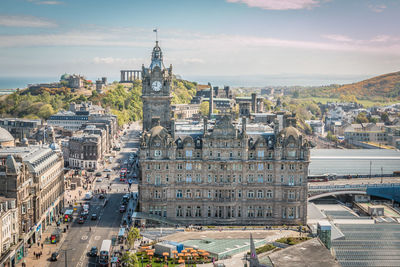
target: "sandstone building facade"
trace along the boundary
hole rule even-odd
[[[201,123],[195,125],[179,123],[169,119],[171,123],[162,123],[157,114],[147,113],[151,108],[153,97],[148,97],[143,103],[143,116],[147,117],[140,145],[139,207],[142,212],[160,216],[177,221],[183,224],[216,225],[293,225],[306,223],[307,205],[307,179],[309,159],[309,145],[302,135],[295,127],[295,119],[286,115],[280,124],[276,119],[274,128],[267,125],[255,127],[247,123],[246,117],[235,122],[229,114],[218,116],[214,121],[206,119]],[[164,94],[170,94],[170,87],[162,88]],[[155,104],[159,102],[158,98],[154,96]],[[163,108],[166,113],[170,108]],[[170,112],[163,115],[170,117]]]

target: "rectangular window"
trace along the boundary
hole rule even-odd
[[[182,174],[177,174],[177,182],[182,182]]]
[[[264,151],[258,151],[258,156],[259,158],[263,158],[264,156]]]
[[[264,169],[264,167],[263,163],[258,163],[258,170],[260,171]]]
[[[176,198],[182,198],[182,190],[177,190],[176,193]]]
[[[186,170],[192,170],[192,164],[190,163],[186,163]]]
[[[177,167],[178,170],[182,170],[183,168],[183,167],[182,163],[178,163],[177,166]]]
[[[187,183],[191,183],[192,182],[192,178],[191,174],[187,174],[186,177],[186,181]]]
[[[192,157],[192,150],[186,150],[186,157]]]
[[[154,152],[154,156],[156,156],[157,157],[162,155],[162,151],[158,150],[155,150]]]
[[[212,183],[212,177],[209,173],[207,179],[208,179],[208,183]]]
[[[284,164],[281,164],[281,170],[284,170]]]
[[[264,174],[258,174],[257,181],[259,183],[263,183],[264,182],[263,175]]]
[[[156,175],[155,178],[155,185],[160,185],[161,183],[161,179],[160,175]]]
[[[196,181],[197,183],[201,183],[202,182],[201,175],[200,174],[196,174]]]
[[[241,198],[242,196],[242,191],[240,190],[238,190],[238,198]]]
[[[249,174],[248,177],[248,181],[249,183],[253,183],[254,181],[254,176],[251,174]]]

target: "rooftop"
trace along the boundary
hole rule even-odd
[[[340,267],[341,265],[335,261],[334,257],[331,255],[329,250],[316,238],[307,241],[287,248],[271,254],[270,253],[269,257],[274,267],[284,267],[288,266],[305,267],[313,266],[314,267]]]

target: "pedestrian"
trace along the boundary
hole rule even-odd
[[[42,242],[41,247],[43,250],[43,244]]]
[[[37,242],[38,248],[40,246],[40,242]]]
[[[34,250],[33,254],[36,258],[36,252]]]

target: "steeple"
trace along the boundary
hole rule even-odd
[[[152,54],[152,58],[150,67],[151,71],[155,66],[158,66],[161,70],[165,68],[163,64],[163,58],[161,49],[158,44],[158,40],[157,39],[155,47],[153,49]]]

